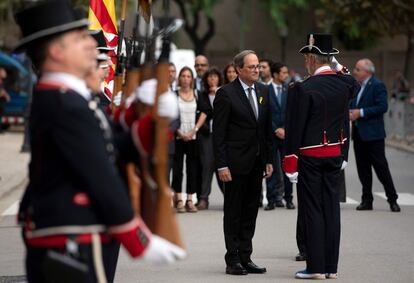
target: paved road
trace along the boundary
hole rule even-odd
[[[180,283],[193,282],[295,282],[293,274],[304,267],[304,263],[296,262],[292,259],[296,253],[295,232],[296,210],[277,209],[273,211],[259,211],[255,238],[253,259],[257,264],[267,266],[268,272],[263,275],[251,275],[240,277],[224,275],[224,244],[222,232],[222,195],[214,183],[210,209],[199,213],[178,215],[181,231],[189,252],[188,260],[169,266],[152,266],[140,261],[132,261],[125,252],[121,252],[115,282],[175,282]],[[342,205],[342,234],[339,273],[340,277],[336,282],[396,282],[407,283],[414,282],[413,268],[414,264],[414,177],[413,173],[414,163],[414,155],[388,148],[387,155],[397,189],[401,196],[400,203],[404,203],[401,213],[391,213],[385,200],[381,195],[375,195],[374,211],[358,212],[354,209],[360,197],[360,186],[356,173],[353,157],[346,172],[347,191],[350,203]],[[5,282],[3,276],[20,276],[24,274],[23,263],[24,253],[19,235],[19,231],[14,222],[15,218],[12,206],[21,195],[21,187],[0,200],[0,215],[8,208],[9,215],[3,215],[0,219],[0,282]],[[373,190],[379,194],[384,192],[376,179]],[[22,162],[17,157],[16,162]]]

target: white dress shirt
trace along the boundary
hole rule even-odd
[[[247,98],[249,99],[249,93],[248,89],[251,88],[253,100],[255,105],[256,113],[259,115],[257,99],[256,94],[255,86],[253,83],[251,87],[246,84],[239,78],[239,80],[243,88]]]

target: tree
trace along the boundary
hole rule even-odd
[[[299,8],[302,9],[307,7],[310,1],[304,0],[261,0],[264,9],[269,12],[271,18],[276,27],[282,30],[288,28],[288,21],[286,16],[291,9],[295,9]]]
[[[413,55],[414,51],[414,3],[408,1],[394,0],[320,0],[321,4],[321,8],[325,11],[325,23],[330,22],[334,31],[338,34],[338,39],[349,49],[362,49],[375,43],[377,39],[383,36],[391,36],[402,35],[406,36],[407,40],[404,68],[404,77],[410,77],[413,71],[414,59]]]
[[[194,50],[197,55],[205,53],[205,50],[208,43],[215,34],[215,21],[213,17],[212,12],[214,7],[220,0],[173,0],[178,5],[181,15],[185,22],[184,27],[185,32],[187,33],[194,46]],[[200,23],[203,18],[207,24],[207,30],[200,35]]]
[[[281,60],[284,62],[286,59],[286,47],[288,32],[290,25],[288,21],[288,16],[292,10],[305,9],[309,4],[307,0],[261,0],[261,3],[264,9],[269,12],[270,17],[273,23],[279,31],[281,42]]]

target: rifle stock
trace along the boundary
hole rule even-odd
[[[154,153],[156,165],[155,168],[155,176],[158,186],[156,209],[157,214],[155,220],[154,233],[183,248],[184,246],[179,230],[175,212],[171,206],[172,198],[172,191],[167,180],[168,164],[168,143],[169,119],[159,116],[157,107],[159,96],[168,91],[169,85],[168,73],[169,67],[168,63],[162,62],[157,64],[156,68],[157,88],[155,104],[153,111],[156,125],[155,144],[155,148]]]

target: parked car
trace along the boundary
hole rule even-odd
[[[29,104],[33,83],[33,78],[29,70],[31,65],[26,56],[22,55],[5,55],[4,53],[0,53],[0,65],[7,70],[7,77],[4,83],[4,87],[10,97],[10,101],[6,103],[2,118],[2,122],[1,124],[3,129],[7,129],[12,125],[24,124],[25,118]],[[16,63],[10,59],[12,59],[18,62]]]

